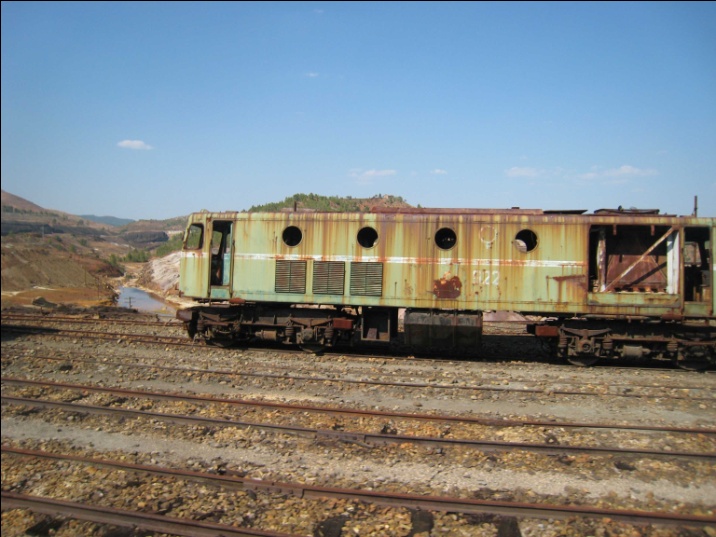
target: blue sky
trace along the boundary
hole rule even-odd
[[[697,194],[701,216],[716,216],[716,2],[501,3],[212,3],[2,2],[2,189],[46,207],[73,213],[163,219],[199,210],[240,210],[298,193],[364,197],[380,193],[403,196],[410,204],[431,207],[594,209],[617,206],[661,209],[669,213],[690,214]]]

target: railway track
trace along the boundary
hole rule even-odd
[[[272,366],[270,372],[210,368],[180,367],[152,360],[148,363],[128,362],[120,362],[107,357],[89,359],[48,355],[35,355],[33,359],[51,362],[75,363],[88,367],[94,366],[153,369],[161,369],[170,371],[200,374],[221,375],[225,377],[269,379],[285,382],[324,383],[349,384],[370,387],[380,386],[410,388],[428,388],[434,390],[460,391],[466,394],[484,392],[512,392],[520,394],[548,394],[552,396],[571,395],[605,397],[680,399],[695,401],[716,402],[716,387],[698,385],[680,384],[678,388],[664,384],[646,383],[642,384],[628,383],[603,384],[590,390],[585,387],[583,383],[561,381],[550,385],[533,386],[536,383],[520,379],[513,379],[506,385],[503,378],[479,379],[479,385],[461,380],[454,379],[449,382],[437,382],[433,375],[420,381],[416,379],[414,374],[403,375],[407,380],[396,380],[400,375],[395,374],[390,377],[394,380],[381,380],[366,376],[364,368],[340,377],[330,372],[330,363],[321,376],[314,365],[311,374],[300,375],[301,364],[282,366]],[[280,356],[295,357],[293,353],[279,352]],[[167,345],[166,341],[158,342]]]
[[[46,315],[7,313],[2,316],[2,330],[13,333],[41,334],[46,333],[61,337],[96,337],[100,339],[120,338],[145,343],[155,343],[181,346],[190,345],[207,345],[203,340],[190,341],[187,337],[182,323],[172,318],[162,320],[156,315],[142,315],[143,320],[137,320],[124,318],[116,319],[109,317]],[[563,367],[568,371],[574,369],[573,365],[557,362],[537,349],[538,345],[534,337],[525,333],[523,323],[495,322],[485,324],[486,339],[499,335],[515,337],[531,343],[530,360],[549,363]],[[376,356],[389,360],[413,359],[412,353],[419,352],[421,359],[431,359],[419,349],[393,345],[384,349],[339,347],[325,350],[330,356],[336,354],[355,357]],[[621,364],[616,367],[606,361],[602,365],[611,369],[629,369],[642,368],[646,370],[680,371],[688,375],[693,372],[673,367],[664,367],[660,361],[650,362],[637,361],[627,365]],[[460,353],[454,359],[504,360],[499,351],[490,350],[490,345],[486,345],[477,353],[468,354]],[[254,347],[290,354],[302,355],[305,351],[275,344],[255,342]],[[108,332],[106,328],[108,324],[112,325],[141,327],[142,333],[119,332]],[[157,330],[170,330],[179,335],[172,337],[155,335]],[[83,330],[66,328],[67,325],[80,325],[91,327]],[[701,371],[707,374],[716,373],[713,368],[707,368]],[[446,360],[431,358],[434,362],[439,363]]]
[[[551,386],[544,385],[534,386],[535,382],[529,382],[519,379],[512,379],[509,385],[505,385],[504,375],[500,377],[493,375],[492,379],[481,379],[478,385],[467,385],[456,377],[448,384],[440,385],[434,382],[409,382],[405,381],[401,384],[407,388],[430,387],[478,392],[510,392],[558,395],[587,395],[638,398],[648,394],[657,397],[699,399],[710,401],[715,399],[713,386],[706,388],[696,386],[690,387],[681,381],[677,389],[667,384],[621,383],[611,381],[593,387],[592,391],[587,390],[583,381],[577,380],[571,381],[561,378],[559,382]],[[143,324],[152,330],[153,334],[143,334],[89,330],[60,329],[7,325],[3,325],[3,331],[16,334],[35,334],[74,338],[96,339],[100,341],[116,341],[127,343],[166,345],[181,347],[195,346],[198,342],[191,342],[183,336],[177,337],[160,336],[154,333],[157,328],[166,327],[166,323],[149,323]],[[297,373],[301,370],[301,362],[305,360],[305,355],[299,351],[273,348],[264,349],[279,354],[294,362],[287,366],[272,366],[273,371],[282,369],[288,373],[277,373],[245,372],[241,374],[268,378],[272,376],[290,377],[295,380],[319,382],[323,380],[335,380],[334,376],[302,376]],[[398,381],[380,381],[362,377],[355,379],[344,378],[342,382],[366,385],[399,385]],[[70,318],[68,322],[111,322],[111,319],[79,319]],[[31,320],[53,322],[56,317],[30,316]],[[340,358],[366,358],[365,354],[354,355],[341,353]],[[394,356],[374,357],[367,357],[373,360],[396,360]],[[443,360],[433,360],[437,367],[447,362]],[[128,324],[136,324],[140,322],[120,319]],[[237,375],[236,372],[226,371],[225,374]],[[16,320],[23,315],[13,315]],[[331,357],[327,366],[332,367]],[[60,317],[63,323],[68,318]],[[645,393],[649,388],[652,393]],[[48,355],[47,360],[54,359]],[[681,371],[682,375],[690,373]],[[453,359],[446,363],[454,363]]]
[[[462,515],[487,513],[513,517],[548,518],[564,518],[581,517],[604,518],[632,523],[703,527],[716,526],[716,516],[706,515],[692,515],[624,509],[607,509],[584,505],[561,505],[508,501],[492,501],[451,497],[379,492],[370,490],[314,486],[299,483],[256,480],[229,474],[219,475],[212,473],[182,470],[154,465],[132,464],[122,461],[92,458],[30,450],[3,448],[1,453],[6,456],[52,460],[60,465],[75,464],[92,467],[101,467],[120,472],[140,474],[140,478],[146,476],[190,481],[211,486],[240,491],[249,491],[254,494],[275,495],[298,498],[307,501],[323,502],[327,499],[357,501],[401,508],[457,513]],[[124,511],[121,518],[114,518],[114,522],[123,525],[138,523],[147,529],[159,529],[166,532],[166,527],[156,526],[162,520],[152,516],[147,522],[138,518],[136,512]],[[187,535],[186,531],[195,531],[194,521],[185,519],[180,522],[175,517],[168,517],[168,524],[175,524],[181,535]],[[243,535],[242,530],[228,525],[203,528],[209,531],[228,531],[227,535]],[[16,501],[22,500],[40,502],[40,498],[3,492],[3,500]],[[65,507],[88,509],[95,508],[106,512],[107,507],[91,506],[74,503]],[[72,515],[83,517],[78,511],[68,511]],[[269,535],[253,531],[249,535]],[[59,507],[55,498],[54,509]],[[213,536],[223,533],[208,533]]]
[[[710,375],[628,368],[612,379],[607,368],[573,370],[546,363],[510,363],[340,355],[315,356],[272,348],[225,350],[202,345],[175,345],[164,339],[178,327],[147,325],[147,331],[132,322],[109,336],[107,321],[102,328],[56,335],[60,325],[36,327],[37,332],[7,332],[3,323],[2,356],[3,490],[28,497],[8,499],[32,506],[37,513],[62,512],[53,502],[71,502],[78,511],[98,507],[128,511],[127,516],[184,517],[183,507],[172,503],[172,498],[208,495],[215,508],[197,507],[194,519],[249,531],[334,535],[328,528],[367,535],[405,535],[422,533],[425,512],[436,534],[493,535],[507,523],[523,535],[564,534],[567,528],[580,528],[577,534],[680,535],[681,527],[708,528],[712,527],[716,446],[714,384]],[[132,478],[126,492],[163,490],[163,502],[138,507],[127,497],[109,506],[90,491],[104,491],[113,478],[93,464],[67,460],[46,467],[15,450],[136,464],[259,481],[268,491],[202,484],[166,477]],[[316,505],[334,505],[336,510],[319,512],[297,502],[313,487],[393,495],[393,500],[362,497],[324,498]],[[215,505],[243,501],[244,496],[265,506],[254,519],[235,524],[228,506],[219,514]],[[401,494],[420,498],[454,498],[465,504],[477,502],[480,508],[402,503]],[[561,515],[551,511],[502,511],[501,503],[570,508]],[[88,492],[80,498],[47,493],[63,483]],[[7,475],[28,486],[4,487]],[[628,512],[657,514],[654,518],[629,518]],[[579,510],[590,505],[603,511],[590,514]],[[289,484],[305,491],[294,495]],[[3,535],[10,533],[3,515]],[[287,519],[270,518],[284,512]]]
[[[121,319],[116,316],[104,317],[98,314],[92,315],[85,314],[80,315],[32,314],[22,313],[2,313],[1,318],[2,322],[15,321],[22,321],[23,323],[34,322],[45,324],[54,323],[98,324],[153,326],[160,327],[175,326],[183,330],[183,323],[172,317],[162,317],[158,315],[141,314],[142,319],[134,318],[127,318],[130,314]],[[141,315],[137,314],[132,317],[138,317]],[[157,319],[153,321],[149,319]]]
[[[182,346],[192,346],[196,343],[189,340],[185,337],[175,337],[128,333],[86,330],[64,329],[60,329],[45,327],[33,327],[14,325],[2,325],[2,331],[7,333],[31,335],[47,335],[55,337],[64,337],[93,339],[105,341],[110,340],[124,340],[147,344],[171,345]]]
[[[281,532],[254,530],[247,528],[238,528],[230,525],[204,522],[130,510],[96,506],[80,503],[2,491],[1,497],[4,509],[21,509],[54,517],[60,517],[63,521],[47,525],[61,527],[67,518],[95,523],[100,527],[120,527],[129,530],[139,530],[190,537],[294,537],[294,535]]]
[[[480,435],[485,435],[485,427],[501,430],[515,426],[499,424],[459,417],[400,414],[383,412],[319,408],[302,405],[280,405],[266,403],[133,390],[104,388],[88,385],[76,385],[30,381],[2,377],[3,385],[39,388],[45,395],[49,389],[60,390],[60,395],[71,402],[59,401],[55,399],[2,396],[2,403],[45,408],[55,408],[67,411],[115,416],[119,419],[138,418],[163,421],[198,427],[242,428],[305,436],[318,439],[325,438],[371,446],[409,442],[444,448],[457,446],[490,451],[521,450],[559,455],[582,453],[677,458],[716,461],[716,438],[713,451],[703,452],[626,448],[597,446],[591,437],[584,445],[570,445],[563,429],[595,429],[617,431],[643,431],[716,437],[715,429],[701,429],[642,427],[638,426],[624,427],[596,423],[588,424],[554,423],[537,425],[540,435],[550,439],[544,443],[484,440],[469,438],[470,432],[458,428],[466,429],[466,424],[477,422],[480,427]],[[167,400],[184,409],[189,404],[248,406],[270,412],[271,421],[244,421],[227,417],[217,419],[169,412],[159,412],[120,408],[130,398],[139,399],[139,404],[133,402],[132,407],[143,406],[141,399]],[[338,430],[311,426],[312,418],[305,424],[296,424],[295,414],[360,415],[368,421],[361,423],[363,430],[345,430],[345,424]],[[399,420],[413,421],[418,420],[432,423],[432,430],[441,431],[443,435],[432,437],[398,434],[398,430],[410,429]],[[112,406],[78,404],[89,391],[114,396]],[[375,432],[387,418],[391,424],[389,432]],[[283,420],[276,415],[276,408],[289,415]],[[523,429],[529,426],[520,422],[519,427]],[[444,435],[449,423],[449,437]],[[650,435],[644,443],[652,441]],[[68,395],[71,390],[77,395]]]

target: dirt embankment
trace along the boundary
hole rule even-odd
[[[69,250],[60,250],[53,244],[42,243],[32,244],[3,241],[1,252],[2,270],[1,274],[2,296],[2,306],[19,305],[28,305],[42,298],[44,302],[63,304],[73,304],[83,306],[112,303],[114,292],[112,280],[120,275],[119,270],[98,258],[80,255]]]
[[[146,263],[136,264],[132,267],[127,267],[130,278],[137,278],[133,281],[129,280],[127,284],[144,290],[174,305],[185,307],[196,305],[193,301],[179,296],[178,286],[179,282],[179,273],[181,252],[174,252],[166,256],[153,259]]]
[[[135,268],[138,279],[137,284],[164,295],[173,295],[178,294],[177,288],[179,281],[179,274],[180,252],[174,252],[166,256],[159,258],[155,258],[144,264]]]
[[[66,240],[64,246],[55,239],[33,240],[15,238],[2,242],[2,307],[35,305],[45,307],[60,305],[85,307],[113,305],[120,287],[129,286],[140,288],[160,298],[178,305],[191,305],[189,301],[180,298],[178,291],[180,251],[164,257],[153,259],[146,263],[122,263],[125,272],[92,254],[89,246],[86,252],[78,251]]]

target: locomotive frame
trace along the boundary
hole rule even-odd
[[[180,268],[180,293],[202,304],[177,312],[192,338],[200,337],[215,345],[229,345],[238,341],[271,340],[317,350],[357,339],[366,342],[391,342],[398,336],[398,312],[404,310],[404,341],[409,345],[474,349],[479,346],[484,311],[512,311],[540,318],[527,328],[550,345],[555,353],[578,365],[591,365],[601,358],[648,357],[670,358],[687,369],[699,369],[716,362],[716,321],[712,288],[715,272],[712,247],[716,242],[716,218],[664,215],[654,211],[601,210],[589,215],[582,211],[449,209],[397,209],[358,213],[284,212],[278,213],[200,212],[191,214],[185,233]]]

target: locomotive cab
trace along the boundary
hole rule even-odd
[[[589,292],[587,296],[588,311],[578,321],[564,320],[558,330],[551,332],[559,338],[556,346],[559,354],[578,365],[591,365],[601,358],[671,358],[680,366],[689,369],[699,369],[707,366],[715,360],[713,323],[705,320],[713,318],[714,302],[711,284],[714,269],[711,250],[713,227],[701,226],[683,226],[654,217],[641,224],[638,219],[628,218],[594,223],[589,228]]]
[[[622,313],[629,314],[628,306],[645,307],[661,307],[659,314],[664,316],[705,317],[713,313],[713,296],[711,286],[712,262],[710,232],[709,227],[684,227],[648,224],[600,225],[592,225],[590,232],[590,304],[620,308]]]
[[[684,231],[683,265],[685,316],[707,316],[714,311],[714,300],[712,287],[713,261],[712,243],[709,236],[709,228],[703,227],[687,227]]]
[[[231,295],[233,242],[232,237],[233,222],[229,220],[214,220],[207,218],[205,222],[192,222],[186,230],[180,264],[180,272],[182,276],[180,283],[180,291],[182,295],[201,301],[205,299],[229,299]]]

